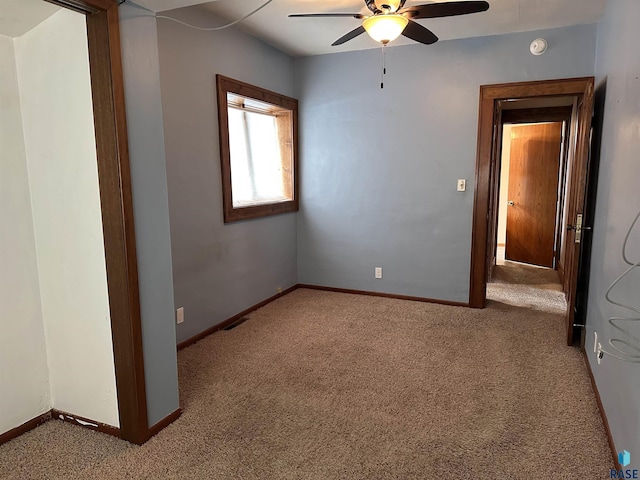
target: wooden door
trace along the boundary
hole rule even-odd
[[[590,142],[594,101],[594,82],[592,78],[585,87],[585,91],[578,101],[577,118],[578,131],[575,145],[576,159],[574,167],[570,173],[568,187],[568,207],[567,224],[572,227],[567,233],[567,246],[565,254],[565,274],[568,278],[566,327],[567,331],[567,344],[572,345],[576,327],[574,321],[576,310],[576,302],[580,261],[581,242],[584,231],[576,231],[575,227],[579,216],[583,216],[586,212],[587,202],[587,194],[588,174],[590,167]]]
[[[509,205],[507,210],[506,259],[547,267],[554,268],[554,254],[558,195],[558,187],[562,134],[562,122],[539,124],[512,127],[512,133],[508,191],[509,195]]]
[[[491,198],[489,213],[489,218],[494,219],[489,225],[488,244],[487,248],[490,253],[487,257],[487,264],[486,268],[487,276],[487,282],[491,280],[494,268],[496,264],[497,246],[497,230],[499,206],[498,200],[499,194],[499,183],[501,164],[499,160],[502,155],[502,142],[503,134],[502,111],[502,106],[500,102],[496,102],[495,109],[493,129],[493,147],[492,156],[495,160],[492,164],[490,176],[490,190],[489,194]]]
[[[594,94],[594,100],[590,155],[587,167],[587,176],[581,245],[578,266],[578,278],[575,298],[574,319],[571,326],[574,331],[573,324],[586,325],[586,315],[588,300],[590,273],[590,263],[593,237],[591,229],[594,224],[596,205],[598,177],[601,155],[601,147],[604,124],[605,105],[607,84],[605,79],[597,87]],[[586,328],[580,328],[580,344],[584,349],[585,343]],[[575,340],[577,331],[567,333],[572,333]]]

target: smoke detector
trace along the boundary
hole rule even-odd
[[[531,43],[530,48],[530,52],[534,55],[538,56],[541,55],[546,52],[548,48],[548,44],[546,40],[542,38],[537,38]]]

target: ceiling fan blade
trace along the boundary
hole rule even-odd
[[[365,32],[365,30],[363,26],[359,26],[361,27],[356,28],[334,42],[333,41],[332,46],[336,46],[341,45]]]
[[[414,19],[446,17],[451,16],[463,15],[481,12],[485,11],[489,9],[489,3],[485,1],[460,1],[458,2],[453,2],[435,3],[412,6],[401,10],[399,13],[404,14],[410,18]]]
[[[319,13],[315,14],[291,14],[287,16],[291,18],[314,17],[320,18],[324,17],[326,18],[345,17],[352,17],[358,19],[364,18],[363,14],[355,13]]]
[[[409,19],[409,22],[403,31],[402,35],[415,41],[425,44],[429,45],[438,42],[438,37],[434,33],[425,27]]]

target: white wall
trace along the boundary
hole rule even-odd
[[[43,314],[50,374],[52,404],[54,408],[115,426],[119,426],[102,230],[85,21],[84,16],[67,10],[61,10],[22,37],[15,39],[15,49],[30,187]]]
[[[50,409],[49,382],[41,308],[35,245],[19,96],[14,53],[13,40],[0,35],[0,311],[2,315],[0,319],[0,404],[0,434],[20,425]]]
[[[503,140],[501,164],[499,202],[498,235],[497,239],[498,243],[504,245],[506,242],[506,225],[508,194],[509,172],[511,148],[511,141],[512,125],[506,124],[503,129]]]
[[[511,141],[512,125],[507,124],[503,126],[502,152],[501,157],[500,183],[499,190],[498,213],[497,238],[496,265],[504,265],[506,253],[506,229],[509,175],[511,148]]]

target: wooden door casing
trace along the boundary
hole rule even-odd
[[[499,205],[498,201],[500,188],[499,181],[501,173],[501,162],[496,162],[492,166],[491,170],[490,193],[492,200],[490,204],[489,218],[493,219],[489,226],[488,247],[488,251],[492,253],[487,257],[487,265],[486,269],[487,275],[487,281],[490,281],[493,273],[493,269],[496,264],[497,248],[497,230],[499,209]],[[502,106],[500,102],[496,102],[494,120],[493,132],[494,137],[493,158],[501,158],[502,154],[503,122],[502,124]]]
[[[561,227],[565,228],[567,223],[573,224],[577,215],[583,213],[584,205],[586,177],[589,163],[589,146],[594,88],[594,77],[573,78],[488,85],[480,86],[477,159],[476,166],[472,236],[469,306],[473,308],[484,308],[486,304],[487,278],[487,261],[489,241],[491,199],[490,190],[492,164],[498,161],[493,155],[493,128],[496,102],[540,97],[559,96],[569,96],[573,98],[574,104],[571,126],[571,138],[568,151],[567,180],[565,198],[567,205],[567,214]],[[577,288],[578,266],[575,253],[580,246],[576,241],[575,231],[566,233],[565,240],[566,246],[562,256],[567,287],[567,314],[565,319],[567,330],[567,343],[571,345],[574,327],[575,289]]]
[[[45,0],[51,3],[86,15],[87,36],[93,106],[97,160],[111,326],[121,438],[135,444],[143,444],[152,436],[148,421],[138,277],[137,256],[130,171],[124,90],[124,76],[122,67],[119,10],[119,0]]]

